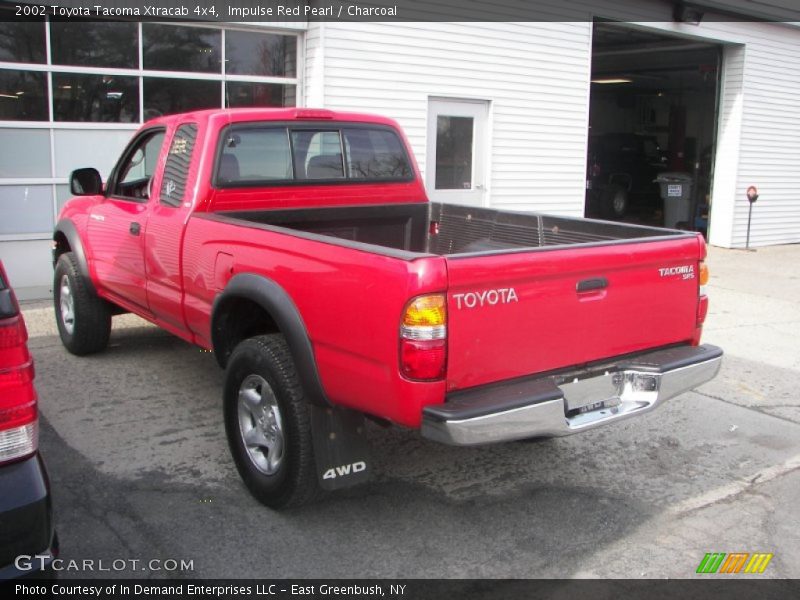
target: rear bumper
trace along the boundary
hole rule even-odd
[[[723,353],[721,349],[709,344],[696,347],[684,346],[649,352],[598,365],[583,371],[507,382],[468,390],[451,395],[445,404],[426,407],[423,412],[422,435],[429,439],[452,445],[474,445],[536,437],[553,437],[573,434],[650,411],[666,400],[693,389],[713,378],[720,368]]]
[[[35,576],[48,567],[58,550],[58,544],[53,525],[51,499],[48,479],[42,459],[36,454],[30,458],[0,467],[0,581],[13,578]]]

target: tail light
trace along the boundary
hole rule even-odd
[[[709,305],[706,293],[706,285],[709,279],[709,273],[707,265],[702,259],[699,263],[698,274],[698,298],[696,318],[696,325],[691,343],[695,346],[699,345],[702,334],[702,327],[707,315]]]
[[[445,375],[447,354],[447,325],[446,296],[442,294],[432,294],[415,297],[407,306],[402,317],[400,331],[400,371],[405,378],[421,381],[441,380]]]
[[[708,309],[708,298],[706,294],[706,288],[709,278],[709,273],[707,265],[704,261],[700,261],[699,266],[699,286],[698,290],[699,296],[698,301],[697,326],[702,325],[706,317]]]
[[[707,266],[705,262],[701,261],[699,265],[699,291],[700,295],[705,295],[705,287],[709,280],[709,271]]]
[[[0,269],[0,335],[0,463],[16,460],[30,455],[36,451],[38,444],[38,421],[36,392],[33,385],[34,373],[33,362],[27,347],[27,332],[23,318],[19,313],[17,302],[10,289],[3,289],[4,275]]]

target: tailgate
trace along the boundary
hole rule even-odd
[[[481,256],[447,256],[449,288],[448,293],[448,391],[577,365],[674,343],[690,341],[695,333],[698,301],[698,261],[705,255],[701,239],[689,235],[670,240],[632,242]]]

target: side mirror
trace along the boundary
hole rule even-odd
[[[73,195],[95,195],[102,194],[103,190],[102,180],[98,171],[93,168],[82,168],[73,171],[70,176],[70,190]]]

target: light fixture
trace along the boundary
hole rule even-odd
[[[0,98],[6,98],[10,99],[19,100],[19,98],[17,95],[13,95],[2,93],[0,93]]]
[[[631,83],[632,81],[631,79],[618,77],[608,77],[604,78],[599,78],[591,79],[591,83],[602,84],[616,84]]]
[[[697,6],[680,0],[673,5],[673,21],[695,25],[699,25],[703,18],[704,12]]]

